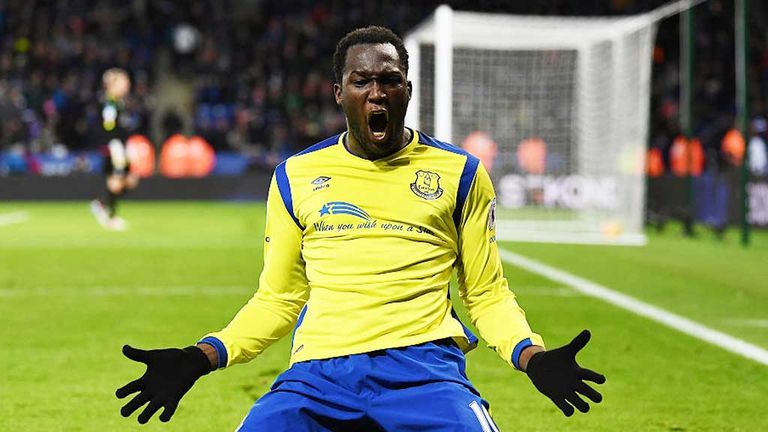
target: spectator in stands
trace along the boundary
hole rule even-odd
[[[768,145],[766,142],[766,138],[768,131],[768,121],[762,117],[757,117],[751,122],[752,136],[748,144],[749,166],[751,173],[756,176],[763,176],[768,175]]]

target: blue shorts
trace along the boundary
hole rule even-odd
[[[452,340],[442,340],[418,345],[328,359],[299,362],[278,377],[270,390],[255,403],[238,430],[242,432],[313,431],[436,431],[499,432],[488,412],[488,403],[482,399],[465,374],[465,356]]]

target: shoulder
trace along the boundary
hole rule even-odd
[[[326,154],[327,150],[331,149],[335,146],[338,145],[341,134],[336,134],[312,145],[309,147],[289,157],[276,166],[275,173],[279,175],[286,175],[286,169],[294,170],[298,166],[305,167],[312,166],[313,162],[316,162],[318,157],[322,157]]]
[[[480,164],[480,160],[476,157],[463,149],[450,143],[438,140],[420,131],[417,130],[420,144],[435,150],[434,157],[442,158],[445,160],[452,160],[451,164],[461,172],[461,179],[462,183],[471,182],[475,175]]]
[[[473,159],[477,160],[477,158],[465,150],[453,144],[443,141],[437,140],[436,138],[432,137],[421,131],[417,131],[419,138],[419,143],[430,147],[450,153],[462,156],[468,159]]]
[[[321,141],[312,145],[304,150],[300,151],[289,158],[289,159],[295,159],[304,157],[321,151],[330,148],[335,145],[338,145],[341,134],[336,134]]]

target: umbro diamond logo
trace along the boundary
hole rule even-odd
[[[330,187],[330,183],[327,183],[331,178],[327,176],[319,176],[310,183],[314,186],[312,190],[313,192],[322,189]]]

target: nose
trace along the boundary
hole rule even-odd
[[[369,101],[375,103],[380,103],[388,97],[384,91],[383,87],[377,80],[373,80],[372,85],[371,91],[369,92],[368,97]]]

